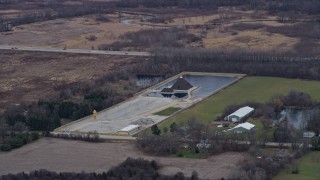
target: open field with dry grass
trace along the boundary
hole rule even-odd
[[[0,174],[16,173],[22,171],[26,172],[39,169],[45,169],[60,172],[79,172],[83,171],[88,172],[101,172],[106,171],[113,166],[115,166],[129,157],[138,158],[140,157],[148,160],[155,159],[163,166],[160,170],[161,173],[166,174],[174,174],[179,171],[182,172],[189,177],[194,170],[198,172],[200,178],[211,179],[219,179],[222,177],[229,177],[237,169],[239,164],[245,159],[247,153],[235,153],[231,152],[218,155],[212,156],[207,159],[192,159],[182,158],[160,157],[154,157],[144,154],[137,150],[134,144],[129,142],[107,143],[90,143],[75,141],[69,141],[57,139],[43,138],[35,142],[27,145],[19,149],[6,153],[0,154]]]
[[[22,25],[16,27],[10,32],[4,32],[0,34],[1,42],[2,45],[11,45],[71,48],[96,49],[102,44],[111,44],[121,40],[120,37],[126,33],[155,28],[187,27],[188,32],[196,35],[201,38],[201,43],[187,44],[188,47],[221,48],[238,49],[247,49],[255,51],[269,51],[278,50],[287,51],[294,50],[304,36],[298,33],[289,36],[285,33],[273,32],[269,31],[274,27],[285,29],[299,23],[281,23],[277,21],[278,16],[262,11],[243,10],[234,8],[220,8],[217,10],[200,12],[196,10],[193,12],[180,9],[175,9],[170,11],[166,9],[165,13],[158,10],[150,8],[146,9],[128,9],[137,13],[142,12],[154,15],[156,19],[164,19],[165,23],[141,21],[141,16],[132,14],[121,13],[121,19],[117,12],[102,15],[107,18],[110,22],[101,22],[96,20],[96,15],[90,15],[74,18],[59,19]],[[313,41],[303,45],[313,46],[317,45],[320,41],[314,38]],[[0,10],[0,13],[13,13],[19,10]],[[302,19],[312,19],[312,16],[301,16]],[[95,36],[96,40],[89,40],[89,36]],[[130,49],[130,47],[123,47],[123,49]],[[316,28],[312,28],[307,31],[312,31]]]
[[[276,27],[285,29],[289,26],[292,26],[300,23],[282,23],[277,21],[278,17],[267,12],[261,11],[242,10],[229,8],[222,8],[210,14],[209,12],[197,15],[188,15],[186,12],[185,17],[172,18],[164,23],[156,23],[157,25],[170,27],[179,26],[189,26],[188,30],[202,38],[203,47],[208,48],[248,49],[259,52],[277,50],[289,51],[294,49],[295,45],[304,37],[297,33],[292,36],[286,36],[286,34],[270,32],[269,29]],[[301,19],[311,19],[316,17],[310,16],[302,16]],[[320,41],[315,39],[316,43]],[[311,28],[309,31],[313,31]]]
[[[88,49],[97,48],[98,45],[105,43],[109,44],[117,40],[118,36],[127,32],[137,31],[147,27],[145,27],[138,25],[126,25],[118,22],[118,18],[116,14],[104,15],[111,20],[108,22],[97,22],[94,15],[82,17],[66,19],[59,19],[23,25],[14,28],[13,32],[4,32],[0,34],[1,44],[11,45],[15,45],[40,47],[79,48]],[[95,41],[91,41],[86,38],[92,35],[97,37]]]
[[[74,85],[80,86],[84,83],[89,83],[102,76],[117,69],[120,69],[143,59],[144,58],[131,57],[95,55],[81,55],[73,54],[51,53],[20,52],[12,51],[0,51],[0,103],[0,107],[4,109],[8,107],[23,103],[35,102],[40,99],[50,99],[58,95],[57,93],[61,88]]]

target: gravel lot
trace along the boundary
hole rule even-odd
[[[211,179],[219,179],[222,177],[227,177],[237,169],[237,164],[245,158],[246,154],[230,152],[214,156],[207,159],[194,159],[180,158],[158,157],[154,157],[143,154],[135,148],[134,144],[130,142],[108,143],[90,143],[78,141],[70,141],[58,139],[47,138],[43,138],[35,142],[27,145],[19,149],[6,153],[0,154],[0,175],[11,173],[17,173],[22,171],[26,172],[39,169],[45,169],[60,172],[79,172],[83,171],[88,172],[99,172],[106,171],[113,166],[115,166],[126,159],[128,157],[132,157],[136,158],[141,157],[145,159],[154,159],[160,162],[163,166],[160,172],[164,174],[172,174],[181,171],[186,175],[190,176],[193,170],[197,171],[200,178]]]

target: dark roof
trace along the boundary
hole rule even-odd
[[[165,88],[160,92],[173,92],[173,89],[169,88]]]
[[[180,77],[171,88],[171,89],[176,90],[188,90],[193,87],[189,82],[182,77]]]

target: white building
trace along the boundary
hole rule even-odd
[[[229,131],[227,132],[231,131],[236,133],[240,133],[252,131],[255,127],[256,126],[250,123],[246,122],[244,123],[238,124],[238,125],[226,131]]]
[[[238,122],[242,121],[249,116],[250,116],[250,115],[254,110],[254,109],[248,106],[244,106],[246,107],[243,107],[234,112],[226,117],[225,116],[225,120],[231,121],[234,122]]]
[[[118,131],[118,134],[123,135],[131,135],[138,131],[139,131],[140,127],[139,125],[130,125],[126,127],[121,129],[121,130]]]

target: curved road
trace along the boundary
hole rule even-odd
[[[131,56],[149,56],[152,55],[148,52],[144,52],[126,51],[111,51],[97,50],[79,49],[68,49],[54,48],[50,48],[32,47],[12,46],[0,45],[0,50],[8,50],[27,51],[48,52],[68,53],[87,54],[93,54],[108,55],[112,55]]]

